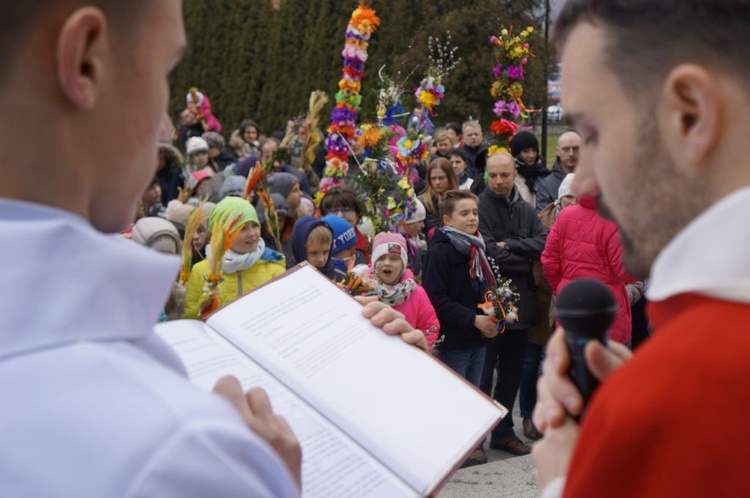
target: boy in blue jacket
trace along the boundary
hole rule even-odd
[[[296,264],[306,261],[316,268],[327,277],[335,282],[339,282],[346,278],[345,266],[338,260],[334,260],[331,256],[333,248],[333,230],[327,222],[314,217],[300,217],[296,222],[292,234],[292,249]]]

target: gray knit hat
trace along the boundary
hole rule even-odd
[[[158,251],[173,254],[178,254],[181,247],[181,242],[179,233],[176,227],[171,222],[159,217],[146,217],[141,219],[133,226],[132,236],[132,240],[140,244]]]

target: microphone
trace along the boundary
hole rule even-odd
[[[599,383],[589,370],[584,360],[584,348],[589,341],[596,340],[603,343],[608,329],[612,323],[618,308],[613,296],[607,287],[599,281],[588,278],[576,280],[564,287],[557,297],[554,311],[557,320],[564,329],[566,334],[566,341],[571,359],[569,374],[570,378],[583,395],[584,403],[584,410]]]

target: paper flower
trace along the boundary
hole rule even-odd
[[[518,127],[512,120],[528,117],[529,110],[525,107],[523,100],[525,72],[524,67],[528,62],[528,57],[534,56],[530,51],[530,44],[526,41],[533,32],[533,28],[529,27],[517,35],[513,35],[513,27],[509,29],[502,29],[499,36],[491,36],[490,43],[495,47],[496,59],[496,65],[492,68],[495,79],[491,87],[490,92],[493,98],[497,99],[493,109],[494,114],[500,119],[493,122],[489,129],[496,135],[496,149],[507,148]]]
[[[339,183],[346,175],[349,168],[348,161],[351,145],[356,136],[356,123],[361,104],[361,80],[364,74],[364,64],[368,58],[367,48],[370,37],[381,23],[375,11],[361,3],[353,12],[350,18],[345,35],[345,45],[342,51],[343,63],[342,75],[339,84],[339,90],[335,96],[336,104],[331,114],[331,123],[328,129],[326,165],[320,187],[324,195],[331,186]]]

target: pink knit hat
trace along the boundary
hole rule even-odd
[[[375,263],[378,259],[386,254],[397,254],[401,259],[405,270],[408,265],[407,249],[405,240],[402,234],[381,232],[376,235],[374,239],[372,253],[372,262]]]

